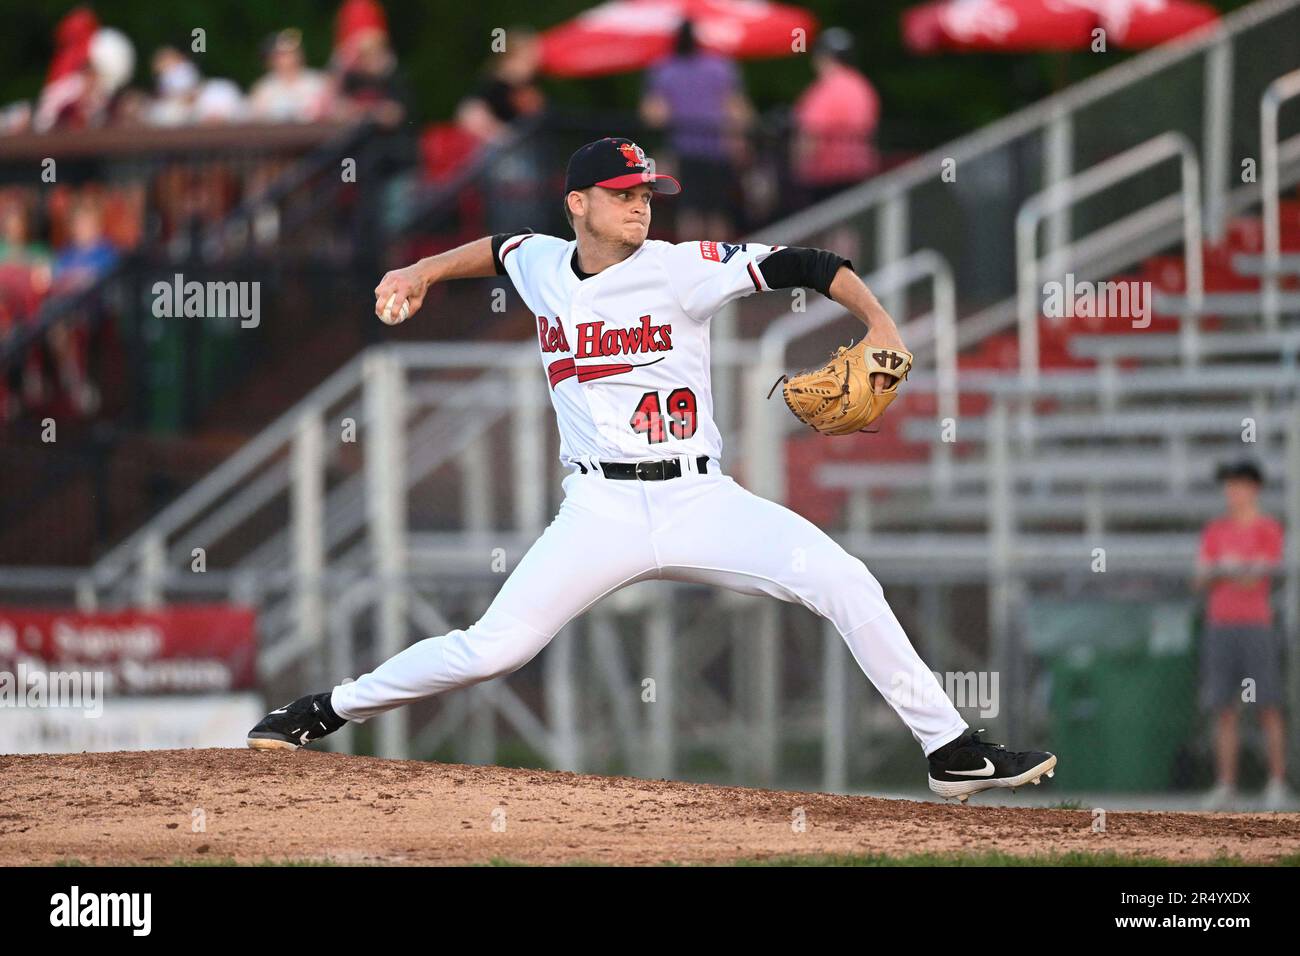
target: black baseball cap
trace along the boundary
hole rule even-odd
[[[1262,471],[1256,463],[1248,459],[1223,464],[1218,468],[1216,477],[1219,482],[1235,479],[1244,479],[1249,480],[1261,486],[1265,483]]]
[[[643,183],[649,184],[654,192],[673,196],[681,191],[680,183],[673,177],[651,171],[651,162],[639,146],[628,139],[620,137],[607,137],[581,147],[570,158],[566,172],[565,195],[574,190],[581,190],[595,185],[613,189],[623,189]]]

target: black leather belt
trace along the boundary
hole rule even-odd
[[[655,481],[675,478],[682,476],[682,463],[677,459],[658,460],[634,462],[598,462],[604,477],[611,479],[637,479],[645,481]],[[707,474],[708,456],[698,456],[696,460],[699,473]],[[590,471],[583,463],[577,462],[582,474],[586,474]]]

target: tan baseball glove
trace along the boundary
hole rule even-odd
[[[776,384],[784,383],[783,392],[786,403],[797,418],[822,434],[843,435],[865,430],[880,418],[897,396],[899,385],[911,369],[914,356],[905,349],[870,345],[864,341],[852,347],[841,346],[824,367],[791,377],[783,376]],[[885,384],[878,392],[872,387],[872,375],[880,374]]]

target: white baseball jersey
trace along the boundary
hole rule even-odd
[[[577,242],[540,234],[522,234],[507,239],[499,248],[500,262],[535,318],[539,345],[559,426],[561,461],[569,466],[596,461],[632,461],[680,456],[721,458],[721,437],[714,420],[710,378],[709,326],[712,315],[727,302],[758,291],[770,291],[757,265],[780,247],[751,243],[647,241],[626,260],[581,280],[572,265]]]
[[[532,659],[568,622],[607,595],[641,580],[669,580],[711,585],[799,604],[832,622],[866,676],[887,698],[927,754],[960,736],[968,727],[917,654],[870,571],[822,530],[795,512],[751,493],[720,469],[688,470],[664,480],[610,479],[593,462],[705,456],[720,461],[721,439],[713,418],[708,339],[710,317],[726,302],[768,287],[759,265],[778,247],[752,244],[646,242],[626,260],[581,280],[572,265],[576,243],[541,234],[521,234],[499,241],[500,262],[532,312],[561,435],[561,460],[575,469],[563,480],[564,498],[558,514],[512,572],[478,622],[415,643],[360,678],[334,687],[330,703],[339,717],[360,721],[416,700],[508,674]]]

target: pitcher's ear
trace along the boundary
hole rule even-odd
[[[566,219],[572,228],[574,225],[574,220],[575,212],[574,207],[570,205],[570,199],[573,195],[577,194],[581,201],[575,204],[578,206],[578,214],[585,217],[586,213],[585,206],[589,198],[590,188],[579,190],[575,189],[566,194],[564,200],[564,211]]]

